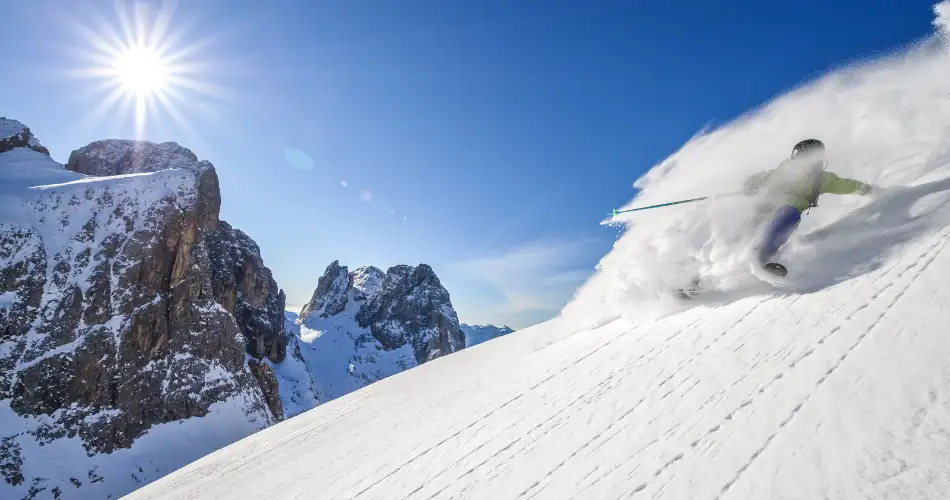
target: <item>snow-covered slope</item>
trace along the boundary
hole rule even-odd
[[[950,277],[950,51],[926,46],[909,54],[831,75],[715,132],[697,137],[641,181],[637,204],[702,194],[717,187],[729,192],[746,173],[774,165],[800,137],[819,136],[829,145],[833,170],[889,187],[872,198],[822,198],[782,257],[794,270],[785,284],[771,286],[752,279],[742,258],[741,199],[654,211],[650,217],[626,216],[629,228],[561,317],[434,361],[366,387],[231,445],[129,496],[134,499],[262,497],[273,498],[486,498],[763,499],[950,498],[950,334]],[[724,290],[682,305],[667,299],[679,265],[717,280]]]
[[[277,379],[277,385],[282,406],[285,417],[289,418],[311,409],[322,403],[316,382],[302,350],[306,345],[300,339],[300,325],[297,324],[298,314],[293,312],[285,311],[284,327],[288,337],[287,355],[280,363],[269,363]]]
[[[503,326],[499,327],[494,325],[471,325],[463,323],[460,326],[465,336],[466,347],[471,347],[493,339],[513,332],[514,330],[507,326]]]

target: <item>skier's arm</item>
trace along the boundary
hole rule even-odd
[[[824,172],[820,188],[820,194],[836,194],[843,195],[848,194],[867,195],[873,190],[873,186],[856,180],[842,177],[830,172]]]
[[[772,172],[770,171],[763,171],[747,177],[743,183],[743,193],[750,196],[758,193],[766,183]]]

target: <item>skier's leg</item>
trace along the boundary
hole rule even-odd
[[[787,241],[790,236],[797,227],[801,219],[801,212],[790,206],[782,206],[777,209],[766,231],[763,239],[757,249],[758,253],[758,260],[760,265],[766,264],[778,251]]]

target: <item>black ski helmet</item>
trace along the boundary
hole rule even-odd
[[[791,158],[807,155],[813,155],[823,158],[825,153],[825,145],[819,139],[805,139],[794,146],[792,151]]]

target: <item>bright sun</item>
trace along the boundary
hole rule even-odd
[[[157,51],[139,47],[131,47],[117,54],[113,63],[113,68],[121,86],[125,92],[141,98],[147,98],[165,90],[169,74],[167,63]]]
[[[175,2],[161,2],[159,12],[149,12],[157,4],[140,2],[129,5],[122,2],[115,2],[115,23],[99,17],[95,24],[74,23],[75,27],[88,44],[79,54],[89,63],[73,74],[98,80],[94,108],[86,118],[91,123],[104,118],[117,119],[132,115],[137,138],[144,138],[146,125],[153,117],[159,119],[166,115],[188,133],[192,130],[183,110],[209,109],[207,98],[217,99],[224,91],[207,80],[209,63],[198,59],[207,39],[189,39],[189,33],[180,29],[184,26],[194,26],[188,22],[173,22]]]

